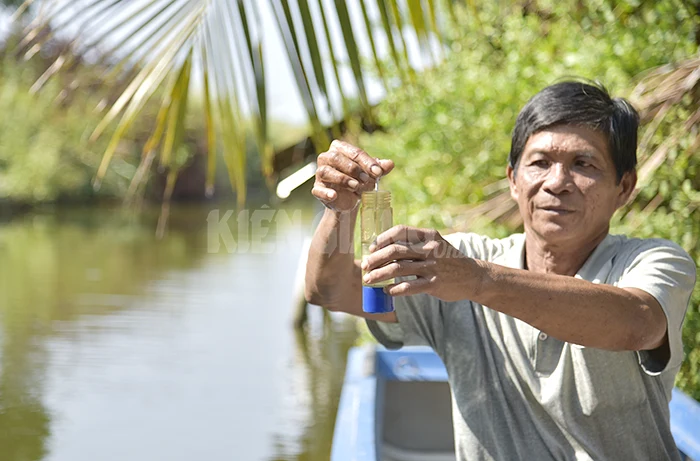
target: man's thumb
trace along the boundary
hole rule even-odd
[[[388,159],[377,159],[385,175],[392,171],[394,169],[395,165],[393,161]]]

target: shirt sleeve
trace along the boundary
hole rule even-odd
[[[427,345],[438,351],[442,349],[443,335],[442,304],[439,299],[428,295],[423,294],[419,295],[403,296],[394,298],[394,305],[398,323],[387,323],[368,319],[367,324],[370,331],[381,344],[390,349],[397,349],[404,346]]]
[[[439,353],[444,349],[443,318],[443,302],[437,298],[426,294],[394,297],[393,300],[398,323],[389,323],[367,319],[366,322],[369,330],[380,343],[389,349],[398,349],[404,346],[422,345],[429,346]],[[476,253],[471,243],[476,234],[455,233],[444,236],[447,241],[465,255],[482,259]],[[409,280],[409,278],[401,278],[398,280]]]
[[[696,280],[696,268],[690,256],[679,246],[669,241],[658,239],[648,239],[629,254],[625,264],[626,268],[617,286],[621,288],[637,288],[650,294],[658,301],[666,317],[668,342],[659,349],[668,347],[665,354],[663,350],[637,352],[640,365],[647,374],[654,376],[668,369],[678,367],[683,360],[682,325],[687,308]]]

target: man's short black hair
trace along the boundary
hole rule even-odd
[[[528,139],[536,132],[558,125],[580,125],[589,127],[603,134],[608,139],[609,151],[616,169],[618,183],[626,172],[633,171],[636,167],[637,132],[639,123],[639,115],[632,105],[623,98],[611,98],[607,90],[600,84],[577,81],[564,81],[545,88],[530,99],[518,115],[512,137],[511,150],[509,156],[509,164],[515,170]]]

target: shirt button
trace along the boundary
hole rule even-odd
[[[548,335],[546,333],[542,332],[540,332],[538,337],[540,341],[545,341],[548,337]]]

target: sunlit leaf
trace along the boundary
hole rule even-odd
[[[213,97],[210,87],[210,81],[211,77],[207,69],[206,63],[204,63],[204,75],[203,79],[204,91],[204,111],[207,134],[207,170],[205,182],[205,192],[207,196],[213,195],[216,170],[216,158],[217,148],[216,125],[215,125],[213,109],[211,101]]]
[[[251,0],[247,9],[242,0],[237,0],[238,12],[245,38],[249,62],[254,82],[251,90],[255,96],[255,104],[251,105],[255,116],[256,143],[262,159],[262,172],[269,177],[273,172],[273,154],[271,142],[268,138],[267,103],[265,80],[265,72],[262,43],[262,28],[260,16],[255,0]],[[253,20],[249,22],[249,16],[252,16]],[[252,24],[254,28],[248,25]]]
[[[182,65],[170,99],[170,106],[168,116],[168,121],[161,153],[161,164],[166,167],[170,166],[173,150],[179,143],[183,137],[184,127],[184,120],[189,96],[190,80],[190,75],[192,64],[192,55],[190,54]]]
[[[328,101],[328,93],[323,68],[322,59],[316,37],[315,28],[307,0],[297,0],[299,10],[302,20],[304,35],[306,39],[307,50],[310,56],[312,62],[313,74],[317,84],[324,98]]]
[[[424,59],[429,54],[430,50],[426,24],[420,0],[407,0],[409,14],[411,19],[412,24],[417,36],[422,54]]]
[[[430,27],[432,31],[438,39],[438,48],[437,59],[442,59],[442,50],[441,45],[444,41],[444,37],[439,26],[437,17],[438,9],[437,0],[427,0],[428,8],[428,13],[430,21]]]
[[[318,151],[327,146],[329,142],[321,125],[309,81],[302,60],[294,24],[289,6],[286,0],[270,0],[274,15],[282,36],[286,51],[304,104],[313,130],[312,140],[314,140]]]
[[[340,23],[351,67],[359,93],[360,101],[368,118],[372,120],[371,110],[363,76],[362,68],[360,62],[360,54],[355,39],[352,26],[346,4],[344,0],[335,0],[336,9]]]
[[[377,71],[383,83],[385,88],[388,88],[388,84],[381,60],[379,57],[376,44],[375,43],[375,34],[369,16],[366,5],[366,0],[360,0],[359,2],[361,7],[363,18],[368,35],[369,40],[373,56]]]
[[[404,60],[409,76],[412,80],[415,78],[415,73],[412,66],[411,66],[408,52],[408,48],[403,34],[403,27],[404,29],[403,20],[398,5],[397,0],[386,0],[388,1],[391,13],[391,17],[398,31],[402,47],[402,51]]]
[[[402,79],[405,79],[404,65],[408,66],[408,63],[402,63],[394,38],[393,23],[390,18],[391,12],[388,3],[389,0],[377,0],[377,4],[380,14],[382,24],[386,38],[388,43],[391,56],[398,73],[401,75]],[[397,33],[401,34],[400,29]]]
[[[318,0],[318,6],[321,16],[321,21],[323,25],[327,48],[328,48],[330,59],[334,73],[337,87],[341,98],[343,114],[346,115],[350,112],[350,106],[345,94],[341,80],[339,70],[339,63],[336,57],[328,25],[328,21],[325,10],[325,7],[322,0]]]

